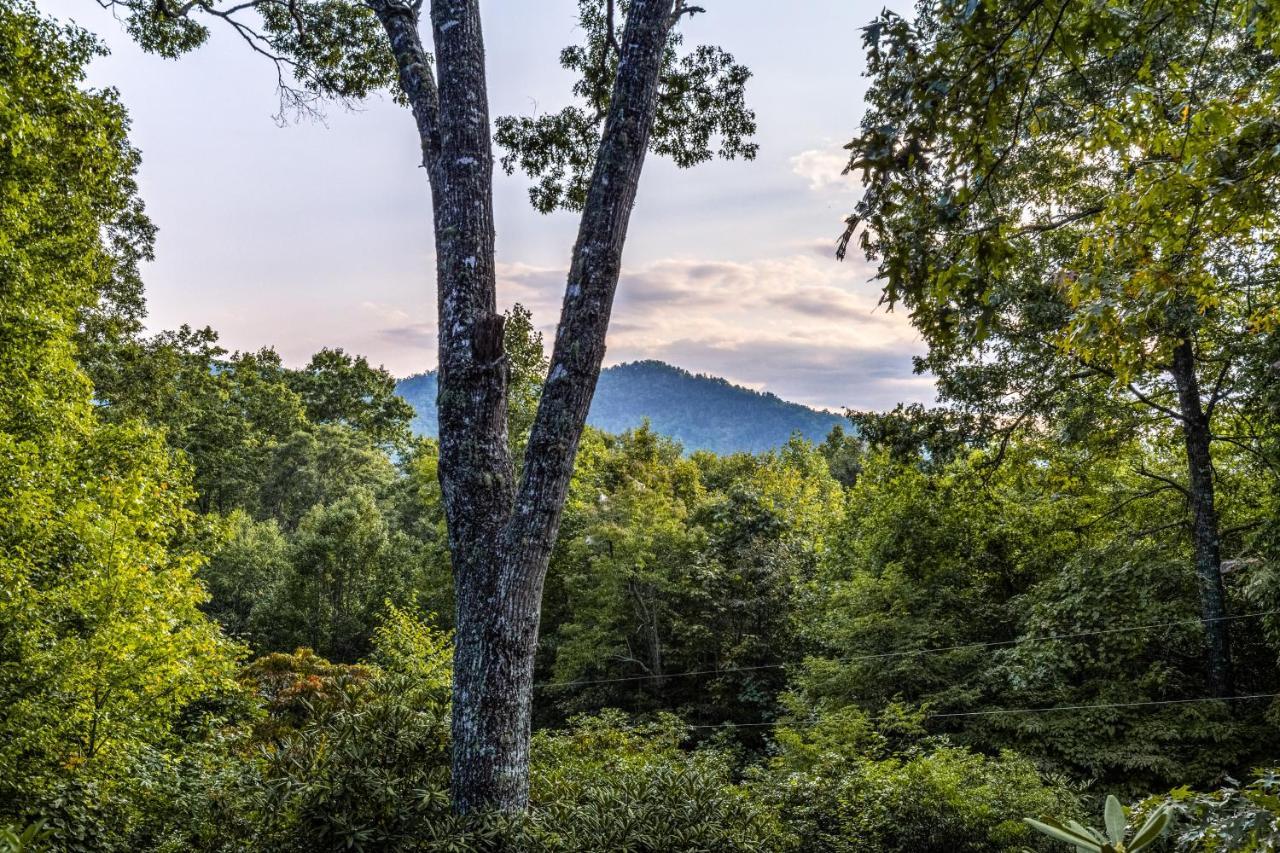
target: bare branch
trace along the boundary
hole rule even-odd
[[[683,15],[688,15],[691,17],[697,14],[701,14],[706,12],[705,8],[699,6],[686,4],[682,2],[677,4],[675,9],[668,19],[668,28],[673,27]]]

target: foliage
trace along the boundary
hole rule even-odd
[[[1028,811],[1057,810],[1075,812],[1075,796],[1059,779],[1042,780],[1031,763],[1009,752],[990,758],[937,740],[902,749],[902,735],[918,730],[919,720],[893,711],[873,722],[861,712],[846,709],[828,712],[778,728],[778,753],[756,780],[769,800],[780,803],[785,824],[805,840],[805,850],[830,851],[1002,851],[1033,841],[1030,831],[1011,816]]]
[[[449,639],[403,611],[390,608],[377,635],[372,661],[357,665],[334,664],[307,650],[266,656],[246,667],[242,676],[264,707],[256,720],[189,749],[160,770],[171,795],[164,801],[143,804],[154,814],[138,847],[163,851],[192,851],[436,850],[463,849],[458,823],[450,816],[447,795]]]
[[[183,723],[197,726],[221,693],[234,691],[232,676],[237,650],[199,610],[206,596],[195,576],[203,559],[194,546],[201,523],[191,510],[190,473],[155,434],[132,421],[105,423],[96,416],[88,381],[72,359],[84,318],[148,250],[151,231],[135,193],[134,174],[138,160],[125,135],[127,121],[113,94],[81,89],[84,66],[99,49],[83,30],[58,28],[21,3],[0,3],[0,258],[0,567],[0,813],[23,824],[49,810],[48,828],[66,849],[84,849],[93,816],[75,808],[80,793],[112,788],[136,756],[172,738]]]
[[[985,446],[992,429],[987,419],[973,416],[947,408],[927,409],[919,404],[899,405],[889,412],[847,412],[858,436],[870,449],[887,451],[892,461],[914,463],[927,467],[936,468],[963,457],[973,448]]]
[[[222,521],[218,543],[200,574],[210,597],[204,610],[223,627],[224,633],[254,644],[255,619],[254,611],[261,608],[274,584],[290,570],[288,541],[273,518],[259,523],[243,510],[235,510]]]
[[[584,204],[620,55],[617,38],[628,10],[627,1],[618,2],[616,25],[614,0],[579,0],[578,25],[584,35],[584,43],[565,48],[560,54],[560,65],[575,76],[573,93],[578,103],[539,117],[500,116],[495,123],[495,141],[506,150],[500,162],[509,175],[518,168],[537,182],[528,191],[534,208],[546,214],[558,208],[581,210]],[[754,159],[758,146],[750,140],[756,129],[755,115],[745,104],[745,85],[751,73],[720,47],[701,45],[680,56],[683,35],[673,27],[668,38],[659,85],[657,111],[648,148],[656,154],[669,157],[680,168],[688,168],[716,157]],[[712,138],[718,138],[719,145],[712,150]]]
[[[408,437],[410,392],[435,400],[432,376],[400,384],[362,357],[327,348],[296,370],[271,349],[228,354],[210,328],[142,335],[138,271],[154,236],[137,198],[126,117],[112,94],[82,88],[93,39],[0,0],[0,739],[0,845],[82,851],[768,850],[991,851],[1053,843],[1016,819],[1028,813],[1078,847],[1119,847],[1124,814],[1109,800],[1106,839],[1080,827],[1079,790],[1092,781],[1134,794],[1177,783],[1212,784],[1250,764],[1274,764],[1280,668],[1280,391],[1273,294],[1275,37],[1271,9],[1253,5],[988,3],[925,5],[914,23],[886,14],[867,31],[875,83],[854,166],[870,176],[856,233],[932,345],[919,367],[937,372],[948,407],[849,413],[849,422],[651,361],[606,370],[581,449],[549,571],[538,655],[531,811],[522,817],[454,816],[449,805],[452,579],[435,441]],[[1176,385],[1167,360],[1190,339],[1213,446],[1211,465],[1240,691],[1257,699],[1211,702],[1197,595],[1183,523],[1190,491],[1177,480],[1187,430],[1163,427]],[[584,46],[563,52],[580,104],[545,120],[504,120],[509,166],[535,174],[534,204],[577,206],[617,57],[599,0],[583,0]],[[357,99],[392,79],[373,19],[365,7],[329,1],[262,7],[268,43],[288,56],[309,93]],[[653,149],[686,166],[714,154],[752,156],[741,66],[714,48],[681,57],[671,43]],[[1183,850],[1274,849],[1278,830],[1275,773],[1246,785],[1149,799],[1132,813],[1136,823],[1170,808],[1178,823],[1168,842]],[[518,455],[538,405],[547,358],[530,314],[518,304],[506,316],[509,436]],[[204,40],[203,27],[166,3],[120,4],[143,46],[172,56]],[[186,11],[217,23],[227,7],[196,4]],[[229,633],[260,655],[243,666]]]
[[[842,425],[836,424],[818,448],[827,461],[832,477],[843,486],[849,487],[855,484],[861,468],[865,445],[860,434],[854,435],[846,434]]]
[[[406,535],[391,529],[378,503],[367,490],[356,489],[329,504],[314,504],[292,533],[288,548],[288,561],[251,610],[249,617],[253,638],[262,648],[283,649],[304,645],[339,660],[352,661],[364,655],[377,614],[386,600],[407,602],[422,584],[422,573],[412,540]]]
[[[1193,331],[1208,336],[1246,334],[1275,309],[1259,288],[1269,268],[1268,254],[1250,249],[1269,240],[1273,121],[1267,105],[1275,93],[1274,12],[1245,3],[1176,3],[1158,10],[1129,2],[1054,8],[1040,3],[922,6],[914,23],[886,12],[864,31],[874,85],[862,133],[852,144],[851,168],[863,173],[869,188],[851,222],[864,249],[880,260],[890,302],[904,300],[925,334],[943,340],[958,333],[980,337],[1026,307],[1019,273],[1028,257],[1061,255],[1035,272],[1056,285],[1062,310],[1060,346],[1127,383],[1168,357],[1169,337]]]
[[[1260,473],[1274,480],[1277,469],[1252,421],[1261,353],[1275,346],[1275,283],[1276,125],[1271,107],[1279,91],[1274,7],[1250,3],[1028,3],[920,3],[914,21],[886,11],[864,30],[872,86],[860,133],[850,144],[849,170],[861,173],[866,189],[844,233],[877,265],[887,303],[905,307],[931,347],[916,369],[937,373],[943,398],[988,421],[1003,437],[1024,430],[1090,444],[1148,439],[1182,464],[1182,471],[1152,472],[1150,480],[1182,489],[1187,499],[1181,528],[1193,545],[1186,561],[1200,584],[1210,688],[1219,695],[1233,693],[1233,650],[1220,564],[1241,554],[1217,514],[1218,493]],[[1213,452],[1247,453],[1246,464],[1218,465]]]
[[[522,305],[517,303],[505,313],[504,338],[504,351],[508,367],[507,393],[508,433],[512,446],[513,459],[521,460],[536,413],[549,363],[543,344],[542,334],[534,327],[531,313]]]
[[[792,849],[795,842],[779,823],[777,814],[732,783],[732,767],[727,755],[711,750],[684,751],[680,745],[687,735],[680,721],[664,715],[651,724],[633,725],[614,711],[597,716],[576,718],[565,732],[538,734],[534,740],[531,809],[522,837],[531,849],[584,852],[603,849],[647,853],[662,851],[770,851]]]
[[[677,708],[697,722],[758,722],[771,718],[785,678],[780,664],[795,652],[789,619],[795,588],[816,564],[842,498],[823,455],[797,439],[775,454],[721,460],[704,453],[682,458],[679,446],[644,427],[633,432],[584,443],[566,511],[561,542],[553,556],[544,633],[549,675],[567,687],[547,686],[543,693],[565,712],[609,705],[635,710]],[[703,677],[683,677],[692,670]]]
[[[151,840],[141,849],[230,851],[251,843],[254,850],[390,850],[421,851],[521,849],[556,851],[779,850],[791,847],[775,813],[732,782],[729,754],[713,751],[685,752],[683,725],[669,716],[653,724],[632,725],[616,712],[577,720],[568,731],[540,733],[534,742],[534,807],[527,819],[515,822],[481,815],[466,821],[451,815],[447,796],[449,669],[449,638],[394,607],[377,633],[372,662],[356,667],[334,665],[307,652],[263,658],[246,669],[245,679],[266,702],[266,717],[245,734],[188,751],[179,765],[167,768],[170,797],[146,805],[154,814],[144,825]],[[264,753],[246,749],[245,738],[270,746]]]
[[[1174,850],[1202,853],[1233,851],[1240,853],[1262,853],[1280,848],[1280,780],[1273,769],[1256,771],[1255,780],[1243,785],[1229,779],[1228,784],[1213,792],[1201,793],[1184,786],[1174,790],[1167,795],[1151,797],[1134,807],[1138,813],[1153,813],[1163,810],[1169,810],[1174,816],[1172,836]]]
[[[395,392],[395,380],[385,369],[372,367],[364,356],[352,356],[339,349],[323,349],[313,356],[305,368],[287,373],[287,383],[299,396],[309,421],[316,424],[343,424],[367,437],[374,443],[392,448],[401,447],[409,438],[408,424],[413,415],[412,409]]]
[[[938,715],[930,727],[987,750],[1012,747],[1064,771],[1125,786],[1211,780],[1224,766],[1246,761],[1269,729],[1264,703],[1237,703],[1233,710],[1211,703],[1028,714],[1000,713],[1004,709],[1159,702],[1206,695],[1194,583],[1167,567],[1183,558],[1185,544],[1160,535],[1166,528],[1172,489],[1154,492],[1133,469],[1144,464],[1140,448],[1104,455],[1027,442],[1010,445],[998,469],[982,451],[942,466],[897,463],[884,451],[864,456],[862,472],[847,496],[843,525],[802,605],[800,624],[813,652],[795,682],[809,703],[854,703],[876,710],[898,700],[918,704]],[[1275,664],[1257,644],[1256,623],[1242,621],[1239,644],[1249,692],[1273,692]],[[1261,565],[1246,570],[1232,586],[1241,591],[1262,580]],[[1264,609],[1242,600],[1239,608]]]
[[[0,826],[0,853],[31,853],[49,840],[51,834],[44,826],[43,821],[37,821],[22,827]]]
[[[1161,807],[1154,810],[1134,833],[1132,839],[1126,843],[1126,829],[1128,820],[1123,807],[1115,796],[1109,795],[1106,799],[1104,812],[1105,832],[1085,826],[1073,820],[1063,820],[1047,817],[1037,820],[1029,818],[1024,819],[1027,824],[1042,834],[1059,841],[1074,845],[1081,853],[1135,853],[1157,842],[1170,823],[1171,815],[1168,807]]]
[[[163,430],[170,446],[184,453],[193,468],[200,510],[228,512],[238,507],[254,511],[260,499],[261,477],[278,441],[304,426],[304,413],[300,399],[284,382],[286,370],[275,352],[266,348],[256,353],[228,353],[218,345],[214,330],[183,327],[176,331],[161,333],[147,339],[129,338],[82,355],[80,361],[94,382],[94,394],[100,415],[110,421],[141,420]]]

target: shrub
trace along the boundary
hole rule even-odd
[[[779,851],[795,848],[796,841],[786,834],[775,811],[732,780],[733,763],[727,751],[707,749],[681,750],[687,731],[677,718],[664,714],[653,723],[633,725],[619,712],[606,712],[597,716],[576,718],[568,730],[535,735],[531,811],[522,829],[519,849],[573,853],[604,850],[637,853],[720,851]]]
[[[1259,771],[1255,780],[1241,787],[1234,783],[1211,793],[1195,792],[1185,787],[1175,789],[1166,796],[1149,798],[1138,806],[1137,813],[1148,813],[1165,806],[1170,807],[1176,819],[1172,835],[1173,849],[1190,853],[1272,853],[1280,849],[1280,770],[1272,768]]]
[[[1076,796],[1059,780],[1042,778],[1032,762],[1009,752],[990,758],[939,739],[925,740],[921,746],[894,751],[895,730],[911,722],[898,714],[873,726],[861,712],[849,708],[822,716],[806,729],[781,727],[777,737],[778,756],[755,779],[762,792],[781,807],[786,825],[805,839],[805,850],[844,853],[863,851],[918,853],[994,853],[1031,845],[1047,849],[1019,819],[1026,814],[1077,812]]]

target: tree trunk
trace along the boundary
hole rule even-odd
[[[544,579],[568,487],[578,443],[598,377],[628,223],[656,109],[657,89],[667,37],[677,15],[674,0],[632,0],[622,38],[617,74],[575,247],[550,369],[526,449],[517,490],[506,430],[506,362],[502,347],[502,319],[496,312],[492,202],[492,157],[478,0],[432,0],[431,15],[435,48],[435,77],[418,34],[416,7],[393,0],[370,0],[395,54],[401,84],[415,116],[432,191],[437,260],[439,359],[440,474],[455,582],[456,612],[453,702],[452,792],[455,809],[464,813],[483,806],[516,812],[527,805],[532,676]]]
[[[1210,448],[1212,434],[1210,418],[1203,406],[1196,372],[1193,342],[1185,337],[1175,349],[1171,371],[1177,387],[1189,478],[1188,491],[1193,517],[1193,551],[1208,649],[1208,675],[1212,691],[1217,696],[1229,696],[1235,691],[1225,591],[1222,581],[1218,518],[1215,505],[1215,483]]]
[[[623,36],[619,67],[575,247],[549,371],[525,453],[521,479],[510,517],[500,539],[494,600],[478,615],[479,626],[460,626],[455,672],[454,803],[461,812],[483,804],[507,810],[524,809],[528,795],[528,767],[533,665],[546,569],[554,544],[580,438],[604,356],[606,334],[621,265],[621,255],[656,108],[657,86],[673,11],[673,0],[636,0],[631,4]]]

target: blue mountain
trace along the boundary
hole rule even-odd
[[[794,432],[819,443],[843,417],[783,400],[771,393],[763,393],[729,383],[721,378],[693,373],[659,361],[639,361],[603,369],[588,419],[590,425],[615,434],[636,427],[647,418],[655,431],[679,441],[687,450],[708,450],[722,454],[741,451],[758,452],[781,446]],[[435,436],[438,428],[435,405],[437,383],[434,371],[402,379],[396,389],[418,412],[412,426],[419,435]]]

